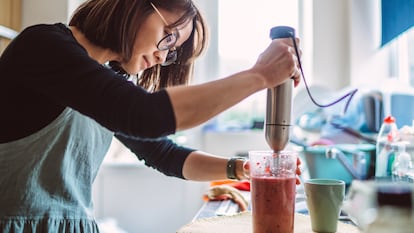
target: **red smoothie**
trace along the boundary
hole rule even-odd
[[[294,228],[295,198],[296,192],[296,177],[289,178],[275,177],[269,176],[267,177],[251,177],[251,183],[252,187],[251,192],[253,229],[253,233],[294,233]]]

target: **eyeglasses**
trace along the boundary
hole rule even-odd
[[[175,32],[169,33],[158,42],[157,45],[158,50],[162,51],[169,50],[167,56],[165,60],[161,65],[163,66],[167,66],[173,64],[177,59],[177,51],[175,45],[177,41],[178,37],[178,31],[179,30],[175,29]],[[167,22],[158,9],[151,1],[150,3],[151,5],[160,17],[166,26],[168,26]]]

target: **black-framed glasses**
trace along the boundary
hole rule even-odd
[[[164,63],[160,64],[163,66],[167,66],[173,64],[177,59],[177,50],[175,46],[176,43],[178,39],[178,30],[174,28],[174,32],[169,33],[158,42],[157,45],[158,50],[163,51],[169,50],[168,51],[168,53]],[[167,22],[158,9],[151,1],[150,3],[151,5],[160,17],[166,26],[168,26]]]

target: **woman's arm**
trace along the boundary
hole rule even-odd
[[[255,65],[251,69],[237,73],[226,78],[203,84],[185,87],[181,86],[168,88],[167,91],[171,100],[176,120],[176,129],[181,130],[190,128],[202,123],[254,93],[265,88],[269,88],[274,87],[293,77],[297,86],[300,75],[297,63],[297,58],[290,39],[281,39],[279,40],[274,40],[264,53],[262,53]]]
[[[168,176],[172,176],[184,179],[186,178],[183,175],[183,165],[185,161],[188,156],[194,149],[184,147],[178,145],[168,138],[164,137],[156,139],[147,139],[130,136],[120,133],[115,133],[115,137],[123,144],[132,152],[136,155],[139,160],[144,160],[146,165],[155,169]]]
[[[203,152],[177,145],[171,140],[167,138],[151,139],[144,139],[125,135],[120,133],[116,133],[115,137],[137,156],[138,159],[143,160],[147,166],[154,168],[168,176],[172,176],[184,179],[198,181],[207,181],[228,179],[227,174],[227,164],[230,158],[216,156]],[[243,163],[243,160],[237,160],[236,163],[235,172],[238,179],[244,179]]]

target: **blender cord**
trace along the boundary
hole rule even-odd
[[[319,107],[323,108],[332,106],[338,103],[344,99],[348,97],[349,97],[344,109],[344,113],[346,112],[349,106],[351,100],[355,94],[358,90],[359,89],[355,89],[349,92],[343,96],[332,102],[327,104],[319,104],[313,97],[309,89],[303,70],[300,58],[300,56],[297,44],[296,43],[295,37],[292,35],[291,39],[292,38],[296,55],[298,58],[298,62],[300,70],[305,86],[308,95],[314,104]]]

